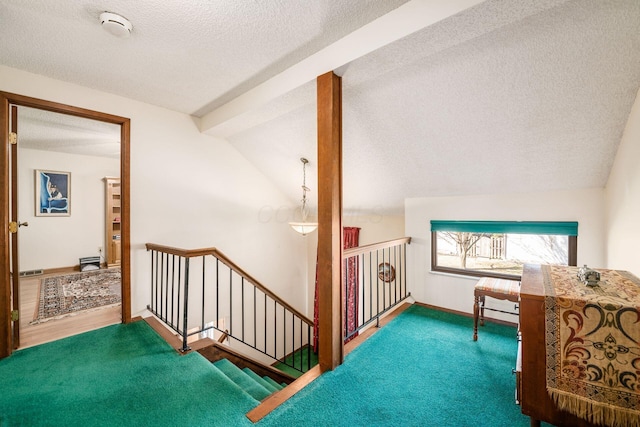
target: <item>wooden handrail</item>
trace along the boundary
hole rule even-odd
[[[284,307],[286,309],[298,317],[309,326],[313,326],[313,321],[309,319],[278,296],[232,261],[224,254],[214,247],[209,248],[191,249],[188,250],[184,249],[148,243],[146,245],[147,251],[154,250],[160,252],[179,256],[187,258],[212,255],[224,263],[228,267],[243,277],[250,283]]]
[[[380,249],[384,249],[395,246],[403,244],[410,244],[411,240],[411,237],[405,237],[401,238],[378,243],[347,249],[343,251],[343,260],[348,258],[366,253],[372,252]]]
[[[173,247],[155,244],[147,243],[146,246],[147,251],[154,250],[156,251],[170,254],[188,258],[209,255],[214,255],[217,251],[216,247],[209,248],[193,249],[189,250]]]

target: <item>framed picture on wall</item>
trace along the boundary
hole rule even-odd
[[[70,172],[65,172],[42,170],[36,169],[35,174],[35,216],[70,216],[70,187],[71,181]]]

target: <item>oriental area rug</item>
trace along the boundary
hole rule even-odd
[[[79,312],[110,307],[121,303],[121,273],[119,268],[77,273],[45,278],[41,281],[34,319],[30,324],[34,325],[51,320],[73,315]]]

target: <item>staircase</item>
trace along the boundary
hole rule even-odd
[[[266,375],[262,377],[249,368],[245,368],[241,369],[228,359],[222,359],[212,363],[213,366],[219,370],[234,383],[245,393],[252,397],[258,402],[263,400],[270,395],[284,388],[288,384],[284,383],[280,384]]]
[[[297,378],[284,371],[257,361],[221,343],[208,340],[202,341],[208,344],[196,351],[211,362],[213,368],[218,370],[244,393],[256,401],[256,405],[272,394],[282,390]]]

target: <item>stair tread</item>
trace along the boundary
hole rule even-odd
[[[279,389],[272,384],[268,382],[262,377],[259,376],[259,375],[249,368],[243,368],[242,371],[244,372],[257,382],[260,384],[272,393],[278,391]]]
[[[212,363],[234,382],[240,386],[246,392],[259,401],[263,400],[272,393],[269,390],[255,380],[227,359],[222,359]]]
[[[267,382],[278,389],[279,390],[284,389],[282,388],[286,387],[286,383],[283,383],[281,384],[277,382],[271,378],[267,376],[263,376],[262,378]]]
[[[256,405],[260,403],[260,399],[257,399],[245,390],[239,385],[235,382],[219,368],[215,366],[211,363],[212,368],[216,370],[221,379],[223,379],[237,389],[239,393],[241,393],[247,397],[248,398],[254,401]]]

